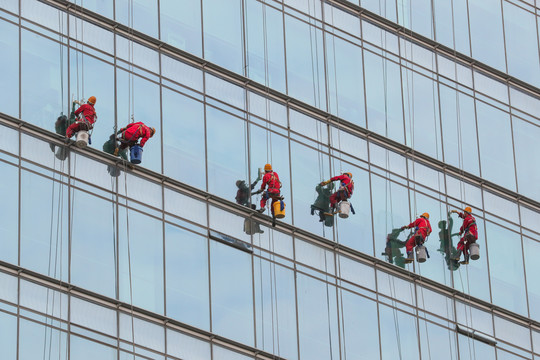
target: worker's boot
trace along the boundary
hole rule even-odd
[[[263,207],[257,210],[259,213],[264,213],[265,209],[265,207]]]
[[[454,260],[459,261],[461,257],[462,251],[463,250],[457,250],[456,254],[453,257]]]
[[[414,258],[414,253],[413,251],[409,251],[408,253],[407,251],[407,257],[404,261],[405,263],[409,263],[413,262]]]
[[[468,265],[469,263],[469,256],[468,254],[464,254],[464,260],[459,263],[463,265]]]

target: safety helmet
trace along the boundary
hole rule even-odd
[[[264,170],[267,171],[272,171],[272,167],[271,164],[267,164],[264,166]]]
[[[151,136],[150,134],[151,138],[155,133],[156,131],[154,127],[150,127],[150,132]]]
[[[97,100],[95,96],[90,96],[92,97],[89,97],[87,102],[93,105],[95,105],[96,101]]]
[[[472,212],[472,211],[471,207],[467,206],[466,208],[465,206],[464,212],[471,214]]]
[[[353,175],[352,177],[352,173],[348,172],[343,173],[346,175],[351,179],[352,179]]]
[[[429,219],[429,213],[425,212],[427,213],[424,213],[420,216],[425,218],[428,219]]]
[[[242,180],[237,180],[236,182],[236,186],[239,187],[245,182]]]

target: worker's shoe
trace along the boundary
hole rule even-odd
[[[413,251],[409,251],[411,252],[407,252],[407,258],[404,259],[404,261],[405,263],[409,263],[413,262],[414,259],[414,255]]]
[[[264,213],[265,209],[265,207],[261,208],[257,210],[256,211],[260,213]]]
[[[469,263],[469,257],[470,256],[466,255],[464,256],[464,260],[459,263],[463,265],[468,265]]]
[[[461,257],[462,251],[463,250],[458,250],[454,256],[453,257],[454,260],[459,261]]]

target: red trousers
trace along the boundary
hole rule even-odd
[[[477,239],[475,236],[468,232],[460,239],[460,240],[458,244],[457,245],[457,250],[462,250],[463,254],[468,255],[469,253],[469,248],[470,244],[475,243]]]
[[[406,249],[407,253],[411,252],[416,245],[420,245],[424,243],[425,239],[425,238],[421,233],[417,231],[409,239],[406,243]]]
[[[272,199],[271,206],[271,210],[273,214],[273,206],[276,201],[278,201],[279,195],[280,197],[280,192],[274,192],[270,193],[267,191],[265,191],[262,196],[261,199],[260,204],[261,208],[264,208],[266,205],[268,198],[270,198]]]
[[[67,138],[71,138],[74,134],[81,130],[89,130],[89,128],[87,124],[79,122],[75,122],[67,128],[66,132],[66,136]]]
[[[348,198],[345,191],[343,190],[339,190],[330,196],[330,204],[331,208],[335,208],[337,203],[340,201],[347,200]]]

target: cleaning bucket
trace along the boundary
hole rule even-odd
[[[427,259],[427,255],[426,248],[422,245],[418,245],[416,248],[416,252],[417,262],[422,263],[426,261]]]
[[[344,200],[339,203],[339,217],[344,218],[344,219],[349,217],[350,208],[350,204],[349,202]]]
[[[479,244],[475,243],[471,243],[469,247],[470,257],[472,260],[478,260],[480,256],[479,249]]]
[[[130,149],[130,159],[131,163],[136,164],[140,164],[142,160],[142,156],[143,150],[141,146],[137,144],[135,145],[133,145]]]
[[[275,218],[280,219],[284,218],[285,216],[285,204],[282,199],[278,201],[275,201],[273,205],[274,213]]]
[[[81,130],[77,132],[75,145],[79,148],[83,148],[87,146],[88,145],[89,137],[88,132],[84,130]]]

